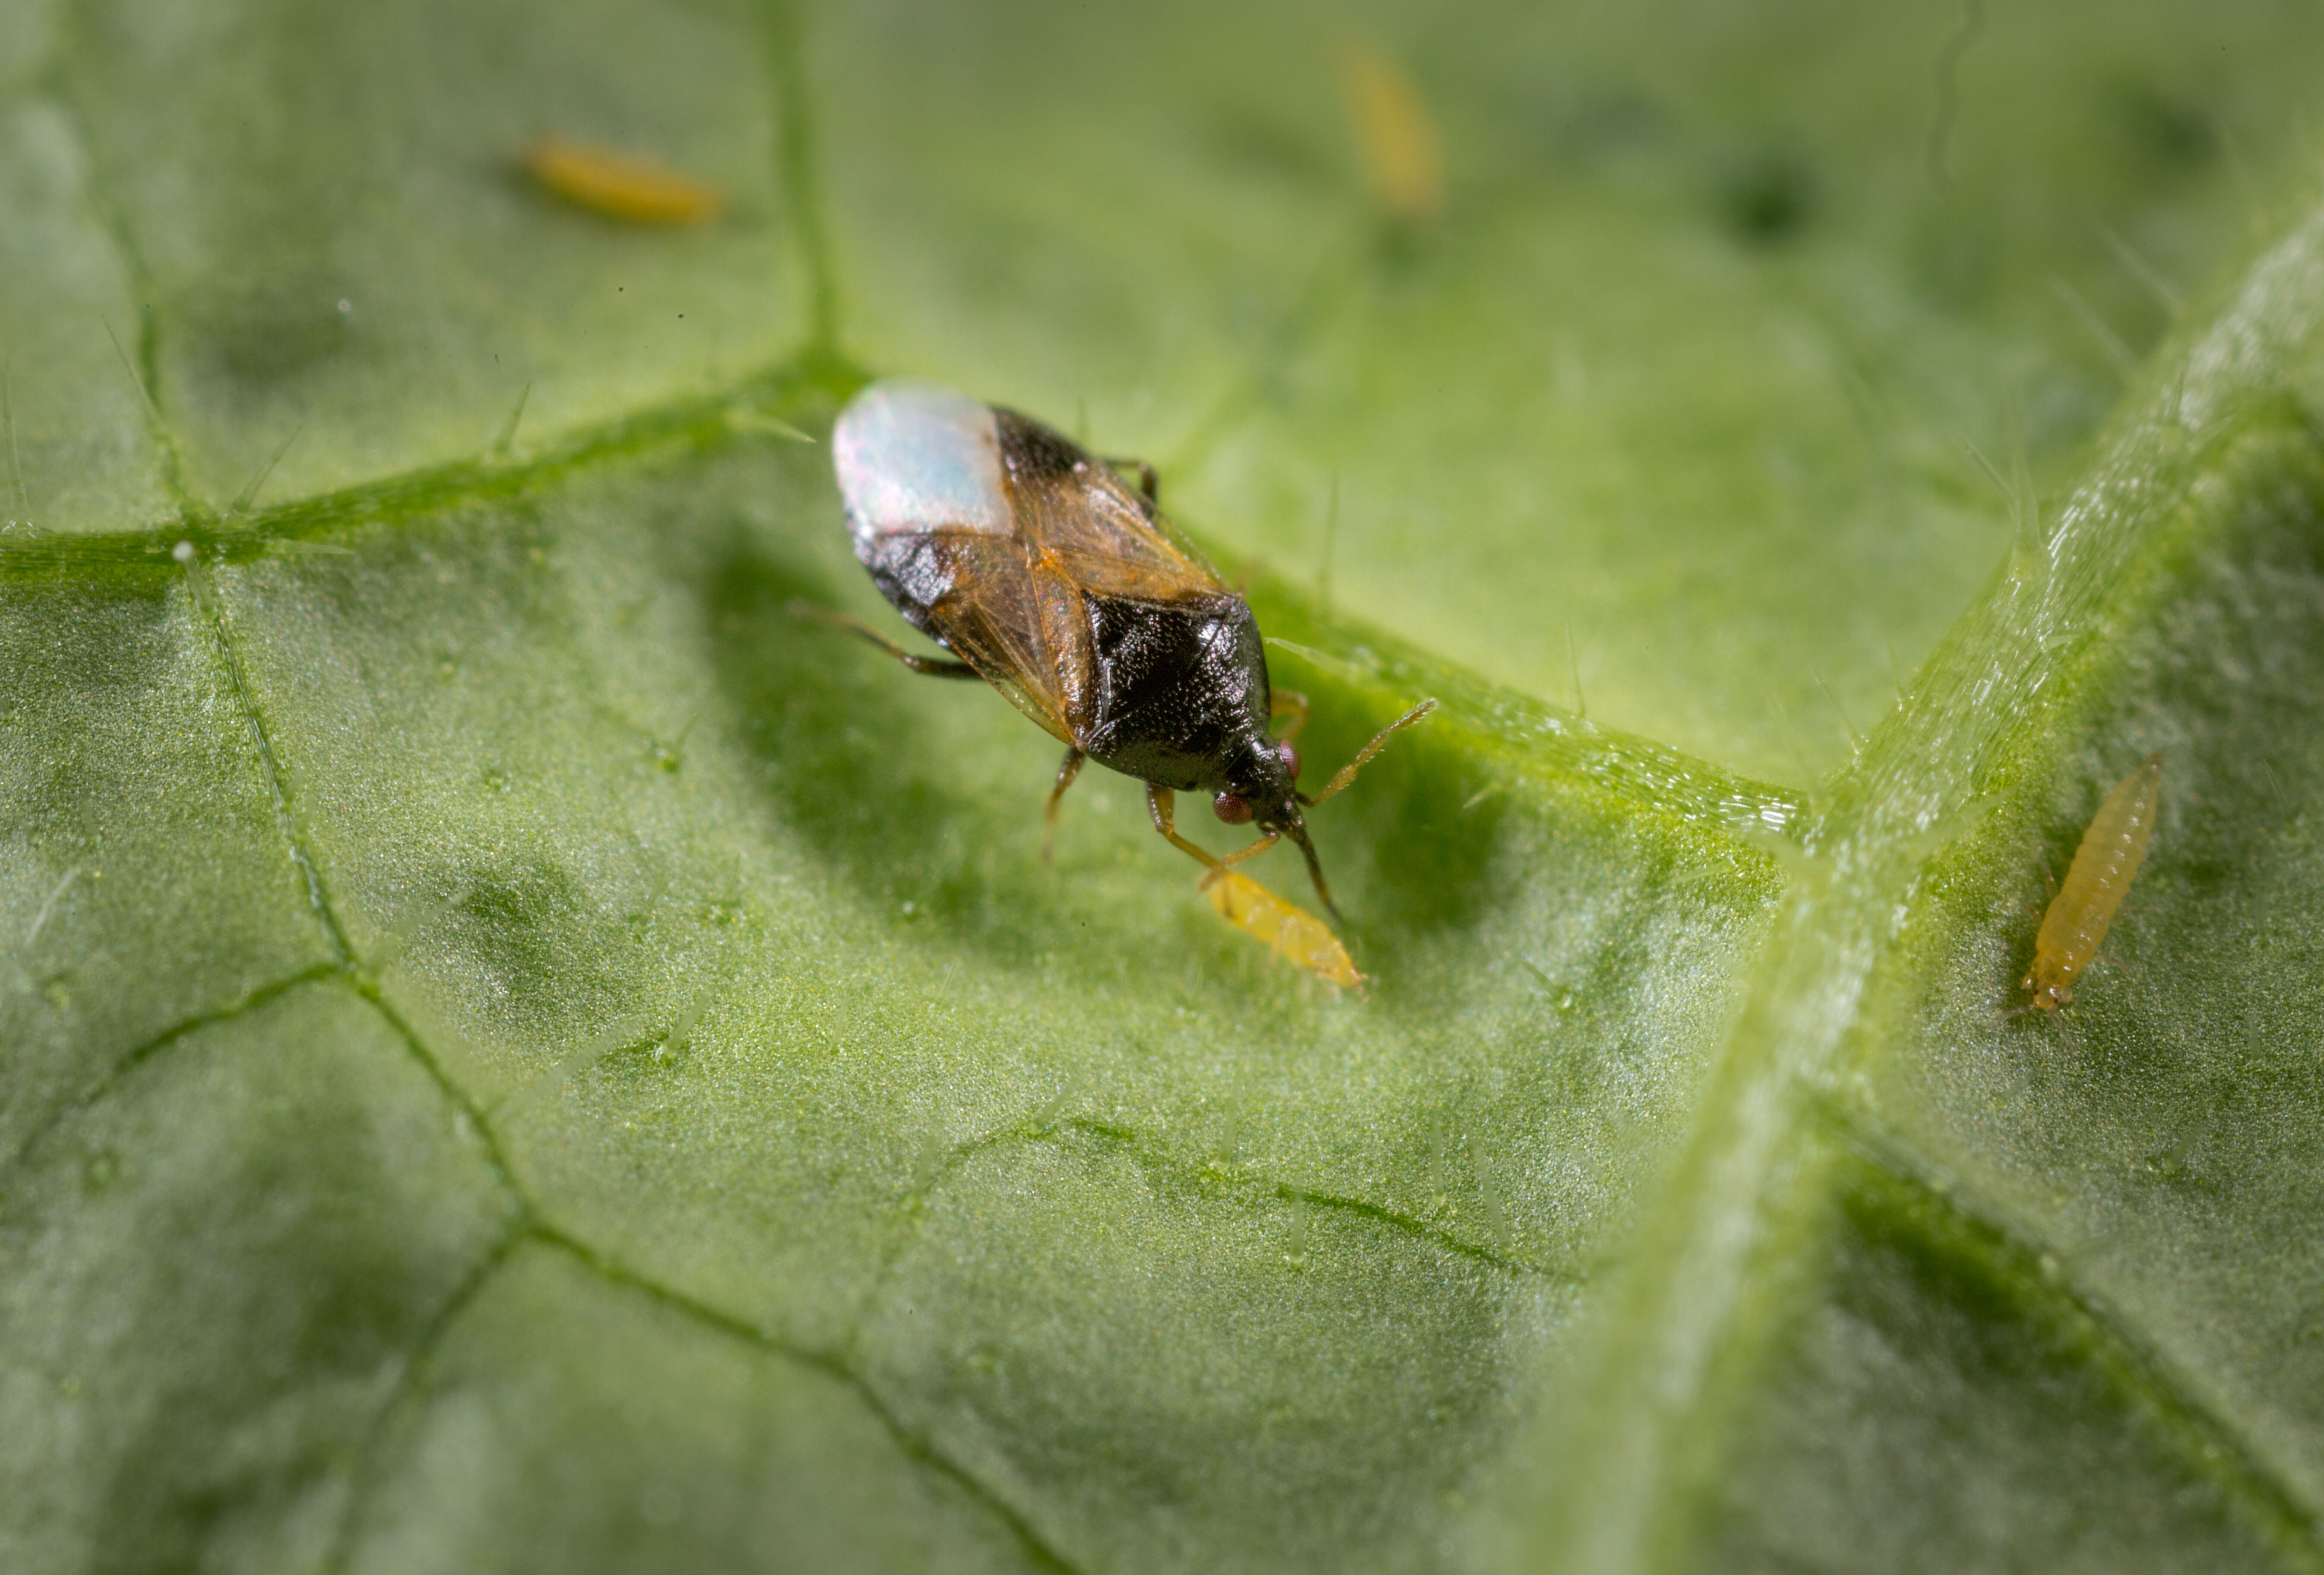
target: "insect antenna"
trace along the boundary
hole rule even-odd
[[[1433,697],[1425,700],[1383,728],[1345,765],[1333,776],[1321,792],[1314,796],[1299,795],[1300,802],[1310,806],[1320,805],[1348,787],[1354,779],[1360,769],[1379,753],[1394,732],[1420,720],[1435,709],[1439,702]],[[1311,868],[1315,861],[1311,850],[1308,854]]]
[[[1270,830],[1249,845],[1218,860],[1213,866],[1213,870],[1225,870],[1266,852],[1273,846],[1284,834],[1278,831]]]
[[[1433,697],[1425,700],[1378,732],[1358,754],[1334,775],[1320,793],[1312,797],[1301,792],[1296,796],[1299,803],[1311,806],[1323,803],[1351,784],[1360,769],[1379,752],[1393,733],[1429,714],[1439,703]],[[1345,923],[1332,897],[1319,861],[1304,824],[1296,821],[1280,829],[1299,846],[1319,898],[1335,922]],[[1237,857],[1246,857],[1272,844],[1272,834]]]

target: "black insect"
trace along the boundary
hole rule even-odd
[[[1067,747],[1045,810],[1052,834],[1062,797],[1088,759],[1143,781],[1154,825],[1174,845],[1213,868],[1239,862],[1286,836],[1301,848],[1320,898],[1333,907],[1302,812],[1342,790],[1391,734],[1434,708],[1426,700],[1388,726],[1312,798],[1295,787],[1301,765],[1293,740],[1307,718],[1305,696],[1271,690],[1261,638],[1248,603],[1158,512],[1154,470],[1136,464],[1142,484],[1133,490],[1118,470],[1036,420],[928,385],[888,381],[865,389],[838,418],[833,456],[857,557],[903,616],[961,660],[916,657],[856,621],[826,613],[922,674],[984,679]],[[1172,815],[1175,792],[1207,792],[1222,822],[1257,824],[1260,840],[1222,861],[1178,834]],[[1276,714],[1290,717],[1279,737],[1270,731]]]

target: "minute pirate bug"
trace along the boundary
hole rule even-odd
[[[1044,809],[1052,837],[1062,797],[1088,759],[1144,782],[1151,821],[1165,839],[1215,871],[1289,839],[1300,848],[1320,899],[1338,916],[1302,813],[1342,791],[1393,733],[1434,708],[1427,699],[1388,724],[1313,797],[1296,789],[1301,760],[1292,742],[1308,715],[1305,695],[1271,690],[1261,637],[1247,602],[1159,512],[1157,474],[1142,462],[1101,460],[1032,418],[927,384],[886,380],[862,391],[838,417],[831,444],[855,555],[903,617],[960,659],[918,657],[854,619],[804,606],[794,610],[841,623],[920,674],[985,680],[1067,748]],[[1176,831],[1174,794],[1204,791],[1222,823],[1257,825],[1259,840],[1222,860]],[[1269,731],[1275,714],[1291,718],[1279,737]]]

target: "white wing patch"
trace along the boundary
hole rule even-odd
[[[834,462],[851,530],[858,541],[901,531],[926,531],[949,528],[1001,536],[1011,534],[1010,507],[1003,481],[995,420],[990,407],[936,386],[888,380],[862,391],[843,411],[833,432]]]

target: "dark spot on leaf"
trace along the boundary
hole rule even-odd
[[[1509,108],[1520,135],[1543,157],[1589,164],[1614,161],[1654,147],[1665,140],[1671,125],[1669,114],[1657,101],[1636,88],[1627,86],[1599,89],[1541,87]]]
[[[1912,255],[1914,281],[1936,304],[1957,310],[1971,309],[1989,299],[2006,278],[2006,245],[1983,216],[1963,213],[1958,205],[1943,205],[1928,217]]]
[[[947,763],[933,755],[926,731],[912,721],[907,684],[926,682],[887,664],[864,661],[858,642],[840,640],[788,616],[794,601],[832,605],[839,594],[810,572],[767,557],[740,552],[714,571],[705,592],[717,640],[720,682],[734,712],[757,723],[748,736],[764,768],[767,789],[796,827],[882,898],[889,890],[912,892],[935,916],[957,920],[987,907],[989,876],[1015,880],[998,862],[964,856],[978,815],[971,802],[945,788]]]
[[[1719,204],[1727,225],[1740,239],[1754,244],[1773,244],[1792,239],[1812,217],[1818,201],[1815,173],[1804,156],[1789,148],[1767,147],[1752,151],[1732,161],[1719,179]]]
[[[1669,117],[1661,105],[1637,89],[1622,88],[1590,98],[1578,108],[1566,126],[1566,136],[1578,149],[1600,154],[1624,152],[1658,142],[1667,129]]]
[[[1341,166],[1318,141],[1287,120],[1248,106],[1238,106],[1221,114],[1211,124],[1206,143],[1222,162],[1250,174],[1288,180],[1313,187],[1325,187],[1339,178]]]
[[[185,315],[193,327],[193,353],[215,368],[227,385],[248,385],[251,393],[263,392],[337,356],[352,337],[351,317],[337,310],[337,299],[346,291],[343,281],[307,276],[268,280],[263,289],[232,290],[192,305]]]
[[[574,1016],[585,1019],[613,992],[614,983],[593,960],[613,956],[619,921],[600,916],[581,899],[576,882],[565,870],[543,858],[518,860],[495,868],[456,870],[442,877],[445,883],[467,894],[433,934],[466,964],[460,972],[483,980],[505,1013],[532,1033],[552,1041],[571,1028]]]
[[[1426,265],[1441,252],[1433,243],[1437,231],[1434,226],[1382,215],[1376,220],[1371,256],[1382,283],[1409,288],[1426,280]]]
[[[2143,166],[2158,166],[2172,173],[2191,172],[2210,164],[2219,154],[2221,140],[2218,117],[2211,106],[2152,84],[2139,84],[2122,92],[2116,115],[2126,134],[2128,152]]]

